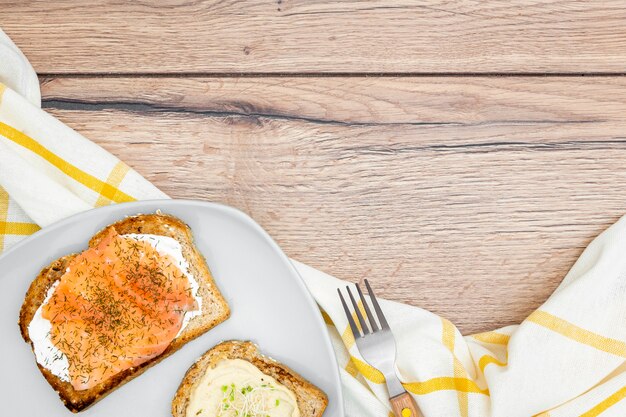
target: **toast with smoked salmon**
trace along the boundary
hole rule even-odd
[[[24,340],[31,345],[41,373],[56,391],[67,408],[73,412],[81,411],[146,370],[229,317],[230,310],[214,281],[203,257],[195,246],[190,228],[178,218],[160,213],[129,217],[112,224],[93,236],[85,252],[64,256],[45,267],[30,285],[20,312],[19,325]]]
[[[243,398],[255,393],[259,388],[270,384],[267,388],[270,392],[278,390],[276,386],[271,386],[272,382],[293,393],[300,417],[322,417],[328,404],[328,398],[323,391],[286,366],[262,354],[256,345],[247,341],[227,341],[219,344],[208,351],[191,366],[184,377],[176,393],[172,403],[172,416],[179,417],[199,416],[197,417],[213,416],[214,410],[208,410],[201,405],[192,404],[195,390],[199,387],[203,388],[207,386],[207,381],[205,377],[209,371],[214,370],[223,365],[224,361],[241,360],[253,365],[260,373],[257,381],[265,383],[252,387],[254,377],[244,377],[245,385],[240,387],[230,383],[227,372],[221,369],[217,385],[221,407],[217,413],[224,416],[267,415],[293,415],[293,412],[282,410],[273,412],[274,407],[280,407],[282,403],[279,399],[269,401],[267,392],[263,393],[257,398]],[[247,410],[234,410],[244,404],[254,404],[258,407],[263,401],[268,402],[268,410],[261,412],[256,408],[247,415]],[[204,399],[214,397],[206,392],[195,396]]]

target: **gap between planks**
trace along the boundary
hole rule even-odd
[[[69,73],[38,73],[40,79],[49,78],[102,78],[106,79],[125,78],[269,78],[280,77],[301,78],[355,78],[366,77],[389,78],[399,78],[462,77],[535,77],[539,78],[552,77],[614,77],[625,76],[626,72],[547,72],[543,73],[529,72],[514,72],[510,73],[500,72],[444,72],[440,73],[426,72],[395,73],[391,72],[359,72],[339,73],[317,72],[280,72],[276,73],[268,72],[230,72],[226,73],[198,72],[128,73],[124,72],[89,73]]]

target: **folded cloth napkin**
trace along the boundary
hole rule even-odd
[[[552,296],[521,324],[465,337],[447,320],[419,308],[383,300],[381,304],[396,338],[398,349],[397,372],[407,388],[426,417],[458,417],[601,416],[625,416],[626,410],[626,364],[626,221],[624,217],[592,242]],[[119,160],[40,109],[37,80],[32,69],[6,36],[0,31],[0,107],[0,248],[6,248],[27,234],[74,213],[112,203],[151,198],[167,198],[164,194]],[[346,283],[300,263],[293,261],[322,311],[338,358],[346,405],[346,415],[350,417],[386,417],[392,415],[382,374],[364,362],[358,352],[335,291]]]

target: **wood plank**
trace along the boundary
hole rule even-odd
[[[394,78],[280,78],[107,78],[59,78],[43,80],[44,106],[53,114],[129,163],[171,196],[217,201],[238,207],[258,220],[292,257],[346,280],[371,279],[386,298],[425,307],[452,320],[467,333],[519,322],[548,297],[589,241],[623,214],[626,185],[626,79],[621,77],[547,78],[442,77]]]
[[[220,1],[212,0],[172,0],[157,2],[122,2],[114,0],[57,1],[52,8],[47,1],[0,0],[3,28],[23,50],[39,73],[294,73],[298,72],[317,73],[425,73],[624,72],[626,51],[626,9],[622,0],[553,0],[546,2],[523,0],[513,2],[468,0],[451,2],[443,0],[420,2],[408,0],[382,0],[339,2],[327,0]]]

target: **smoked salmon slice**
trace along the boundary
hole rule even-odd
[[[149,243],[120,235],[112,227],[107,235],[95,246],[78,255],[72,260],[47,303],[42,307],[42,316],[51,322],[51,342],[68,357],[70,383],[77,390],[89,389],[127,369],[138,366],[163,353],[181,329],[185,313],[199,309],[186,274],[177,267],[174,259],[159,252]]]

